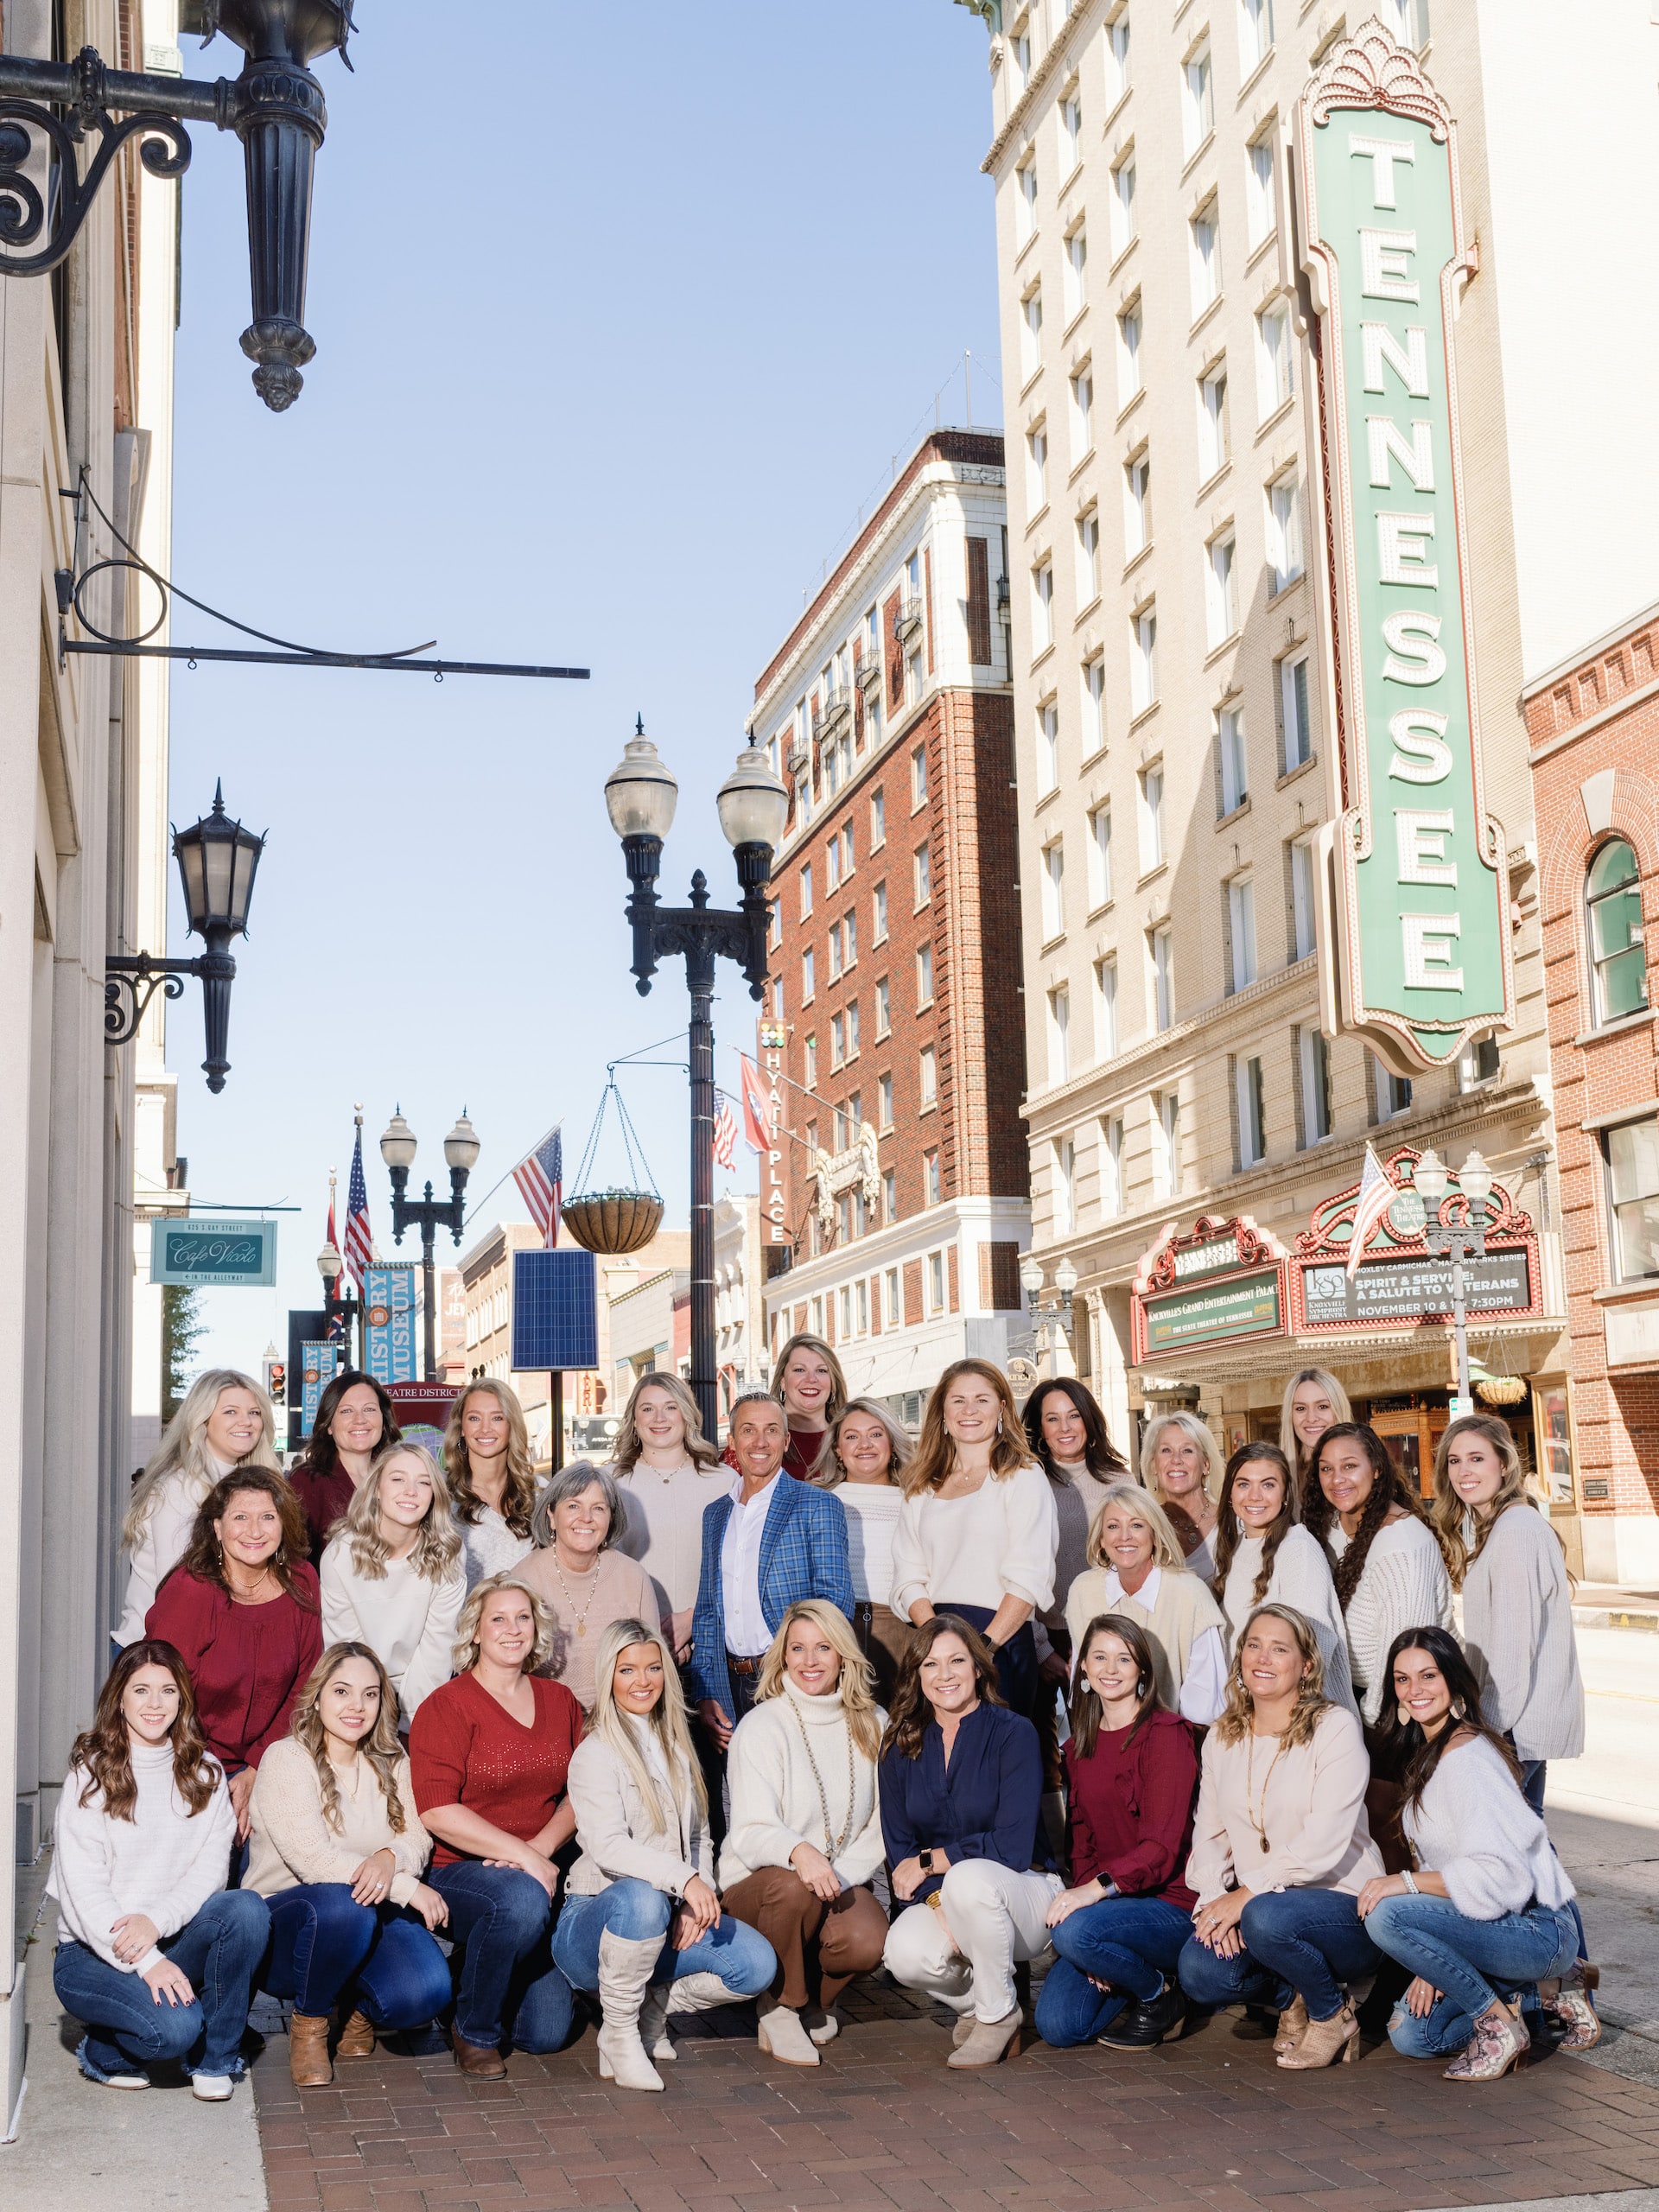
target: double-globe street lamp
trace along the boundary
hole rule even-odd
[[[1050,1357],[1052,1375],[1059,1375],[1058,1355],[1061,1340],[1069,1343],[1073,1332],[1073,1306],[1078,1275],[1068,1255],[1062,1255],[1054,1272],[1055,1299],[1050,1302],[1043,1298],[1046,1275],[1042,1262],[1032,1253],[1027,1253],[1020,1269],[1020,1283],[1026,1294],[1029,1316],[1033,1325],[1033,1349],[1045,1349]]]
[[[379,1147],[391,1175],[393,1242],[400,1244],[406,1229],[416,1225],[421,1230],[424,1321],[423,1338],[424,1380],[436,1382],[436,1363],[435,1237],[438,1227],[448,1228],[457,1246],[463,1234],[465,1185],[481,1147],[465,1109],[443,1143],[444,1155],[450,1172],[451,1194],[447,1202],[435,1199],[431,1180],[426,1181],[423,1200],[410,1200],[405,1195],[410,1169],[416,1155],[417,1140],[398,1107],[381,1139]]]
[[[1452,1313],[1458,1376],[1459,1414],[1472,1411],[1468,1348],[1465,1268],[1466,1259],[1484,1257],[1487,1205],[1493,1182],[1491,1170],[1478,1150],[1471,1150],[1457,1176],[1462,1217],[1443,1223],[1440,1212],[1450,1178],[1447,1166],[1431,1147],[1421,1154],[1414,1168],[1413,1185],[1428,1216],[1422,1231],[1426,1249],[1452,1262]]]
[[[701,868],[694,874],[689,907],[663,908],[656,891],[664,842],[672,823],[677,799],[677,783],[644,731],[642,718],[605,786],[608,817],[622,843],[632,890],[626,910],[632,931],[632,969],[640,995],[648,995],[659,959],[684,957],[690,999],[691,1386],[706,1435],[717,1436],[716,1322],[713,1217],[713,1146],[715,1109],[712,1007],[718,959],[724,957],[740,966],[755,1001],[764,998],[771,906],[766,895],[773,857],[787,822],[790,796],[758,745],[747,745],[716,798],[720,824],[733,850],[742,896],[738,912],[709,910],[706,879]]]
[[[335,1321],[340,1322],[343,1334],[343,1366],[349,1367],[361,1363],[363,1341],[359,1320],[363,1300],[349,1294],[342,1298],[337,1294],[345,1266],[340,1251],[331,1239],[326,1241],[317,1255],[317,1266],[324,1285],[324,1308],[331,1333]],[[354,1362],[352,1356],[353,1328],[358,1325],[359,1359]]]

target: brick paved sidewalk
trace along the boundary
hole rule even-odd
[[[817,2069],[791,2069],[760,2056],[744,2015],[734,2010],[684,2024],[664,2096],[616,2092],[598,2079],[594,2030],[553,2059],[512,2056],[506,2082],[466,2083],[448,2059],[383,2058],[343,2063],[332,2088],[295,2091],[288,2079],[286,2040],[274,2039],[255,2074],[272,2212],[552,2212],[611,2205],[624,2212],[789,2212],[789,2207],[835,2207],[841,2212],[1105,2212],[1105,2208],[1224,2208],[1225,2212],[1401,2212],[1630,2189],[1659,2183],[1659,2091],[1572,2058],[1548,2058],[1491,2088],[1460,2088],[1379,2046],[1357,2063],[1301,2076],[1276,2069],[1268,2037],[1240,2015],[1219,2014],[1180,2044],[1144,2055],[1053,2051],[1033,2041],[1023,2056],[987,2073],[950,2074],[945,2028],[891,1990],[871,1990]]]

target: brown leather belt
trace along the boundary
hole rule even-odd
[[[731,1673],[746,1678],[759,1675],[766,1655],[763,1654],[752,1657],[740,1656],[728,1651],[727,1662]]]

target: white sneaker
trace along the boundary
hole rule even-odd
[[[135,2092],[147,2090],[151,2084],[147,2075],[141,2072],[107,2075],[100,2077],[86,2075],[82,2078],[97,2082],[99,2085],[125,2091]]]
[[[214,2102],[229,2101],[233,2094],[234,2081],[231,2075],[198,2073],[192,2077],[193,2094],[198,2101]]]

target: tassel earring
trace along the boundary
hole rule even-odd
[[[1452,1713],[1454,1720],[1461,1722],[1466,1716],[1466,1709],[1465,1702],[1461,1698],[1455,1698],[1452,1704]]]
[[[1402,1704],[1399,1704],[1396,1708],[1399,1726],[1403,1729],[1409,1725],[1411,1717],[1407,1707]]]

